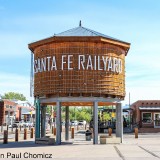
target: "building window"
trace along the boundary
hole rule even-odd
[[[152,121],[152,114],[148,112],[146,113],[142,113],[142,122],[145,123],[151,123]]]
[[[6,104],[6,108],[9,108],[11,106],[7,105]]]

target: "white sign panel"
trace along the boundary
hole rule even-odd
[[[78,55],[76,63],[74,61],[73,55],[62,55],[61,60],[61,62],[60,62],[56,60],[56,56],[52,55],[54,56],[51,56],[40,58],[34,60],[34,72],[36,73],[40,72],[44,72],[58,70],[73,70],[73,68],[77,68],[77,70],[96,70],[109,72],[120,73],[122,72],[122,60],[119,58],[117,58],[109,56],[102,56],[84,55]],[[59,64],[58,66],[57,64],[61,63],[60,67],[58,68]]]

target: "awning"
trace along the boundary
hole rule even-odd
[[[160,112],[160,106],[154,106],[156,107],[152,106],[154,107],[150,106],[140,106],[139,109],[142,110],[157,110],[155,111],[159,110]]]
[[[131,108],[125,108],[124,107],[123,112],[132,112],[134,110]]]
[[[35,111],[29,111],[31,112],[22,113],[22,115],[30,115],[33,114],[31,115],[35,114]]]

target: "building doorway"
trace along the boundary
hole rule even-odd
[[[160,128],[160,113],[154,113],[154,128]]]

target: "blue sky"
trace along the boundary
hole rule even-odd
[[[123,104],[128,104],[128,93],[131,92],[131,102],[141,99],[159,99],[160,91],[160,22],[160,0],[136,0],[132,1],[124,0],[116,0],[112,1],[108,0],[73,0],[48,0],[44,1],[40,0],[0,0],[0,77],[0,94],[4,94],[5,92],[12,91],[23,93],[31,101],[29,94],[30,68],[30,52],[28,48],[28,43],[54,35],[54,33],[58,33],[78,26],[80,20],[82,20],[82,25],[87,28],[89,28],[112,37],[126,41],[131,43],[131,48],[126,58],[126,98]]]

